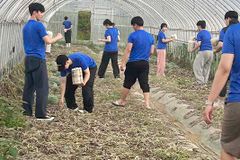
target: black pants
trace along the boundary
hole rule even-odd
[[[100,66],[98,71],[98,75],[100,78],[104,78],[105,73],[108,65],[109,63],[110,58],[111,60],[113,71],[114,77],[117,78],[118,78],[120,73],[118,63],[118,52],[104,52],[102,58]]]
[[[71,43],[71,35],[72,31],[70,30],[68,30],[68,31],[64,33],[65,39],[66,44],[67,43]]]
[[[86,85],[82,87],[83,104],[84,108],[82,108],[90,113],[92,112],[94,105],[94,100],[93,89],[94,83],[97,67],[90,69],[90,78]],[[75,92],[78,87],[78,85],[73,85],[72,80],[72,76],[70,73],[67,77],[66,90],[65,94],[65,98],[67,105],[68,108],[71,109],[75,109],[79,106],[76,104],[75,93]],[[83,76],[84,78],[84,74],[83,72]]]
[[[49,90],[48,77],[46,61],[39,58],[34,57],[30,56],[25,58],[25,81],[23,95],[23,106],[25,114],[31,116],[32,114],[32,108],[34,100],[34,93],[36,90],[36,105],[35,116],[38,118],[42,118],[46,116],[46,109],[48,97]]]
[[[149,78],[148,80],[149,70],[149,62],[145,61],[137,61],[135,62],[128,62],[126,66],[125,75],[124,84],[123,86],[128,89],[132,89],[131,88],[135,83],[137,79],[138,79],[140,86],[144,93],[148,92],[150,91],[149,82],[148,84]]]

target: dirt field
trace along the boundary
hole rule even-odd
[[[70,51],[65,50],[63,46],[55,46],[51,55],[48,55],[48,63],[50,90],[50,103],[48,108],[49,114],[56,117],[54,121],[50,123],[39,122],[32,118],[27,119],[16,113],[19,117],[18,121],[22,120],[22,125],[13,128],[1,127],[1,142],[7,142],[11,143],[13,148],[16,148],[18,152],[17,159],[36,160],[86,160],[90,159],[133,160],[144,160],[146,159],[153,160],[213,160],[217,157],[210,150],[201,144],[199,144],[198,137],[187,132],[182,128],[180,124],[170,117],[162,110],[160,105],[153,101],[151,110],[143,108],[142,103],[143,99],[138,86],[134,86],[130,96],[128,105],[124,108],[112,107],[111,102],[119,98],[123,80],[114,79],[109,66],[106,78],[103,80],[96,79],[94,88],[95,94],[95,106],[94,113],[90,114],[84,114],[66,109],[61,109],[57,106],[57,102],[59,94],[59,83],[58,79],[59,75],[56,70],[56,66],[54,62],[56,55],[63,52],[80,51],[90,54],[99,63],[101,58],[101,54],[93,54],[93,51],[81,45],[74,45]],[[15,104],[12,112],[20,112],[20,107],[21,91],[23,82],[22,73],[22,67],[18,67],[16,73],[17,77],[8,77],[13,80],[11,85],[5,80],[0,93],[5,104],[7,98],[12,100],[10,104]],[[7,159],[15,159],[13,154],[9,154],[11,151],[0,148],[1,154],[6,155]],[[154,68],[151,74],[151,81],[153,86],[161,85],[165,80],[160,82],[153,76]],[[82,108],[81,89],[78,89],[77,100],[80,107]],[[94,49],[95,52],[99,50]]]

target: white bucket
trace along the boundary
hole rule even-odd
[[[188,52],[190,52],[195,46],[196,41],[190,40],[188,42]]]
[[[79,85],[83,84],[83,79],[82,68],[80,67],[76,67],[78,68],[73,68],[72,71],[72,79],[73,85]]]
[[[49,45],[46,45],[46,53],[51,53],[51,44],[47,44]],[[53,37],[53,32],[49,31],[47,31],[48,36],[51,38]]]
[[[214,48],[215,47],[218,45],[219,39],[220,38],[215,38],[217,37],[213,38],[212,37],[211,42]]]
[[[175,38],[173,39],[177,40],[177,36],[178,35],[175,34],[171,35],[171,38]]]

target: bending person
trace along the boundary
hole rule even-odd
[[[76,68],[81,67],[83,72],[83,84],[81,84],[82,88],[83,106],[84,106],[82,111],[84,112],[85,111],[89,113],[93,112],[94,102],[93,88],[97,66],[93,58],[80,52],[76,52],[78,53],[73,53],[67,56],[65,55],[59,55],[56,60],[56,62],[58,66],[58,71],[62,72],[61,73],[61,79],[60,77],[61,86],[60,84],[61,92],[61,97],[59,102],[59,106],[62,107],[64,106],[64,97],[68,108],[75,111],[79,110],[77,103],[76,104],[75,92],[79,85],[75,85],[73,84],[72,75],[72,69]]]

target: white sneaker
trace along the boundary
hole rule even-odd
[[[86,111],[84,110],[79,110],[80,113],[86,113]]]
[[[75,112],[80,110],[78,109],[80,108],[76,108],[72,110]]]
[[[54,119],[54,117],[45,116],[47,117],[40,118],[36,118],[36,120],[43,121],[53,121]]]

